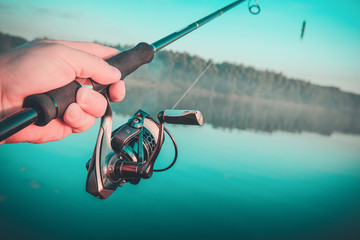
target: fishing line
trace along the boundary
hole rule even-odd
[[[199,78],[196,78],[194,82],[191,85],[180,98],[175,104],[172,108],[172,110],[176,107],[185,96],[192,88],[201,78],[208,69],[212,63],[212,61],[210,61],[210,62],[207,66],[198,77]]]

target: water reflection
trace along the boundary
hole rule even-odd
[[[86,172],[85,165],[92,153],[99,125],[99,121],[90,130],[80,134],[74,134],[60,141],[37,145],[33,144],[8,144],[0,146],[0,159],[9,163],[0,167],[0,230],[2,239],[118,239],[120,232],[122,239],[134,239],[134,231],[137,239],[273,239],[282,240],[293,239],[294,232],[302,235],[297,239],[359,239],[360,229],[352,226],[360,221],[360,186],[359,136],[337,134],[327,137],[316,134],[291,134],[283,133],[265,134],[248,131],[225,131],[206,125],[202,127],[168,126],[176,140],[180,151],[178,160],[172,171],[156,174],[150,179],[142,182],[138,185],[125,185],[104,201],[96,199],[85,191]],[[113,105],[130,115],[142,104],[156,113],[161,107],[171,106],[175,102],[155,102],[163,97],[159,95],[148,95],[146,99],[156,98],[153,103],[135,98],[129,86],[127,101],[135,101],[132,106],[126,103]],[[167,165],[167,156],[173,157],[173,148],[162,148],[157,164],[159,168]],[[144,212],[150,218],[140,232],[138,222]],[[123,124],[128,118],[114,114],[114,124]],[[117,224],[116,231],[109,229],[109,223]],[[354,238],[343,238],[344,233],[354,234]],[[18,171],[26,165],[26,171]],[[102,231],[88,231],[98,228]]]
[[[41,186],[36,180],[35,180],[28,181],[29,184],[32,188],[37,189],[41,188]]]
[[[324,135],[330,135],[335,132],[339,132],[355,134],[360,134],[360,112],[344,109],[332,109],[316,106],[280,101],[261,99],[243,96],[217,94],[198,89],[193,89],[180,103],[177,108],[180,109],[198,109],[203,113],[205,121],[217,128],[242,129],[249,129],[267,132],[271,132],[280,130],[290,132],[315,132]],[[142,108],[154,116],[161,110],[172,107],[179,97],[183,94],[184,90],[164,85],[160,86],[145,83],[127,82],[127,95],[124,101],[120,103],[113,104],[113,111],[124,114],[133,114],[137,109]]]

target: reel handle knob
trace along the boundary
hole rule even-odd
[[[160,122],[163,122],[173,124],[194,125],[200,125],[200,127],[203,123],[203,117],[200,111],[196,110],[178,110],[168,109],[164,111],[162,111],[158,114],[158,118]]]

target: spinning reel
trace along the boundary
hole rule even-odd
[[[159,123],[152,118],[146,112],[139,110],[124,124],[112,132],[112,111],[109,103],[105,114],[102,118],[97,140],[92,157],[86,165],[88,172],[86,186],[86,191],[98,198],[105,199],[109,197],[117,188],[122,186],[127,182],[134,184],[138,184],[141,179],[147,179],[151,177],[154,171],[164,171],[172,167],[176,160],[177,156],[177,147],[174,139],[168,130],[164,128],[164,123],[192,125],[202,125],[203,119],[201,112],[192,110],[166,110],[158,113],[158,117]],[[166,168],[158,170],[154,170],[154,165],[164,141],[164,131],[169,135],[173,142],[175,149],[175,156],[173,162]]]

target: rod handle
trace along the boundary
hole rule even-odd
[[[74,81],[66,85],[45,93],[32,95],[25,98],[23,106],[29,108],[35,109],[39,114],[38,118],[35,124],[39,126],[43,126],[50,122],[53,119],[59,118],[63,116],[66,109],[70,104],[76,101],[76,92],[82,85],[76,81]],[[148,43],[140,43],[132,49],[123,52],[107,60],[109,64],[119,69],[122,74],[122,80],[128,75],[133,72],[139,67],[144,64],[151,62],[154,56],[153,48]],[[107,94],[109,85],[103,85],[93,82],[93,89],[103,94]]]

